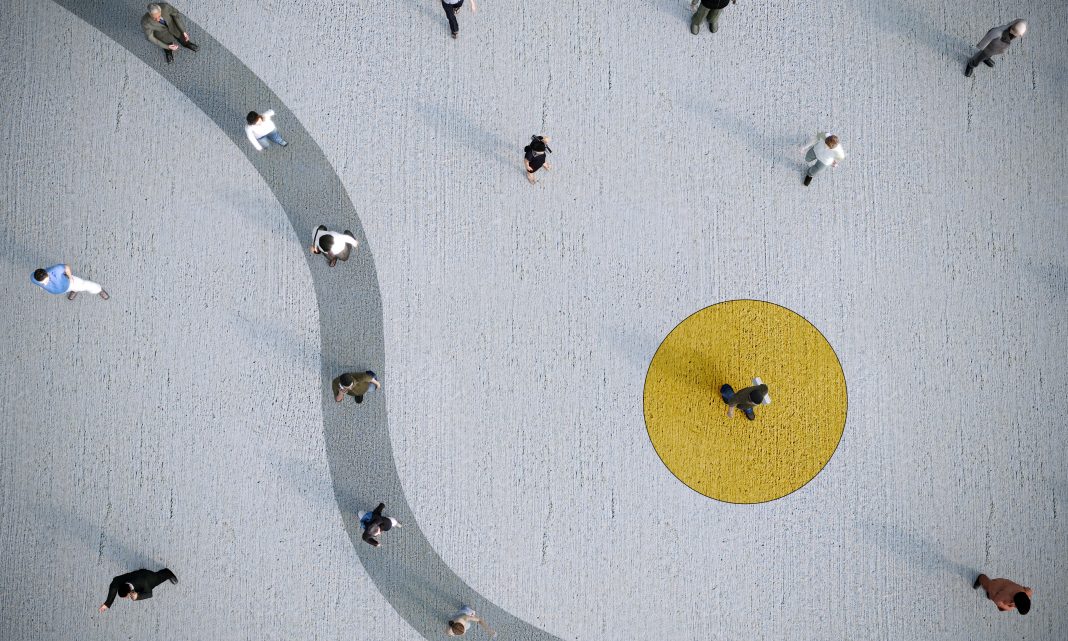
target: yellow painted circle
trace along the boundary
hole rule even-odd
[[[820,332],[803,317],[786,308],[759,300],[732,300],[704,308],[682,321],[663,341],[650,363],[644,390],[644,413],[650,440],[663,462],[678,479],[704,496],[732,503],[757,503],[778,499],[802,487],[819,473],[832,456],[843,434],[847,409],[847,394],[844,373],[833,349]],[[739,409],[730,419],[719,391],[724,382],[737,390],[751,385],[755,376],[767,384],[772,403],[755,407],[756,421],[749,421]]]

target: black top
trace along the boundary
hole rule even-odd
[[[553,151],[546,145],[544,146],[545,152],[535,152],[532,145],[527,145],[524,149],[524,156],[526,160],[530,165],[532,171],[536,171],[542,167],[546,161],[547,154]],[[532,137],[532,143],[536,141],[544,144],[544,138],[538,134]]]
[[[701,0],[701,4],[706,8],[714,10],[721,9],[725,8],[730,2],[730,0]]]
[[[119,587],[126,583],[131,584],[138,595],[137,600],[144,600],[152,597],[152,589],[170,578],[164,571],[156,572],[145,569],[140,569],[135,571],[115,577],[110,584],[107,598],[104,604],[110,608],[116,598]]]

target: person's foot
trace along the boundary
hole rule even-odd
[[[536,180],[533,173],[531,172],[527,172],[527,176],[528,180],[531,184],[535,184]]]
[[[168,580],[173,584],[178,584],[178,578],[172,573],[171,572],[171,576]]]
[[[451,31],[451,36],[453,39],[457,39],[458,37],[458,33],[457,31],[453,31],[452,33]]]
[[[280,143],[280,146],[284,147],[288,146],[288,142],[284,141]]]
[[[806,174],[803,183],[806,187],[810,185],[812,181],[812,176]]]
[[[345,229],[347,230],[343,230],[343,233],[354,238],[354,234],[349,230]]]
[[[709,21],[708,25],[710,32],[714,33],[718,32],[718,25],[714,23],[710,22]]]
[[[198,45],[188,40],[185,40],[180,42],[182,46],[194,52],[195,52],[199,49]]]
[[[970,65],[967,65],[964,74],[967,77],[971,77],[973,73],[974,69],[974,67]]]
[[[994,61],[991,59],[986,59],[983,61],[986,66],[993,68],[995,65]]]
[[[166,63],[169,64],[173,63],[174,57],[173,51],[167,50],[166,49],[165,54]]]
[[[363,402],[363,397],[361,396],[357,396],[355,397],[354,398],[355,402],[359,404]]]
[[[101,289],[101,290],[98,295],[104,300],[108,300],[110,297],[106,290]]]
[[[67,298],[69,300],[73,301],[77,295],[77,293],[78,292],[72,291],[68,293]]]
[[[691,24],[691,33],[694,35],[699,35],[700,31],[700,29],[699,25],[693,24]]]
[[[329,259],[328,264],[331,268],[335,267],[337,262],[337,257],[333,257]]]

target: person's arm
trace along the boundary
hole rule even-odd
[[[1004,31],[1003,29],[995,28],[989,31],[977,45],[977,48],[981,50],[985,49],[988,45],[996,39],[1000,38]]]
[[[348,389],[343,387],[338,383],[335,382],[336,390],[335,401],[339,403],[343,401]]]
[[[696,10],[700,1],[701,0],[692,0],[691,4],[690,6],[691,10]]]
[[[383,512],[385,507],[384,503],[380,503],[372,512],[372,523],[376,519],[381,518]]]
[[[253,131],[251,126],[246,125],[245,129],[247,137],[251,143],[257,151],[262,151],[263,149],[262,145],[258,141]]]
[[[165,5],[170,14],[169,18],[165,17],[169,24],[172,20],[173,23],[179,30],[183,34],[183,38],[188,41],[189,37],[186,27],[184,23],[184,19],[181,13],[171,5]]]
[[[477,7],[476,0],[470,0],[470,3],[471,11],[473,14],[477,13]]]
[[[100,606],[99,611],[103,612],[109,609],[113,603],[117,595],[118,587],[120,583],[118,579],[113,579],[110,585],[107,597],[104,603]]]
[[[72,277],[72,272],[69,266],[70,265],[64,264],[63,268],[65,273],[68,278]]]
[[[163,49],[173,49],[170,45],[164,43],[155,37],[153,29],[150,24],[142,23],[143,30],[146,37],[150,42]]]
[[[270,120],[275,116],[275,111],[271,109],[270,109],[260,115],[265,119]]]
[[[487,624],[485,620],[481,616],[475,617],[475,621],[489,634],[493,637],[497,637],[497,632]]]
[[[381,388],[381,383],[375,378],[371,378],[373,379],[369,382],[374,385],[375,385],[376,390]]]

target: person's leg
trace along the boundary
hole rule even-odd
[[[360,396],[354,396],[355,402],[358,403],[362,403],[364,398],[362,395]]]
[[[810,163],[817,160],[814,150],[814,146],[809,148],[805,156],[805,160]]]
[[[443,1],[442,5],[447,17],[450,29],[452,34],[457,34],[459,30],[458,22],[456,18],[455,12],[459,5],[452,5],[448,4]]]
[[[93,294],[99,294],[104,290],[99,284],[74,276],[69,277],[70,285],[68,291],[77,293],[86,292]]]
[[[718,22],[720,14],[722,10],[720,8],[715,10],[711,10],[708,17],[708,23],[710,31],[714,33],[718,31]]]
[[[267,136],[257,138],[257,140],[261,146],[265,149],[269,148],[271,146],[270,142],[270,138]]]
[[[171,582],[173,584],[177,584],[178,580],[174,573],[167,568],[163,568],[163,569],[157,572],[157,576],[162,580],[166,580]]]
[[[748,420],[752,421],[755,420],[755,413],[753,407],[745,407],[741,408]]]
[[[731,385],[725,384],[721,386],[720,391],[721,397],[725,403],[730,404],[734,397],[735,393]]]
[[[288,144],[282,137],[278,130],[274,130],[265,136],[269,139],[280,146],[284,147]]]
[[[710,10],[702,5],[700,5],[694,14],[691,23],[691,32],[695,35],[699,35],[701,24],[707,20]]]
[[[965,76],[971,76],[975,67],[982,62],[989,59],[989,55],[984,50],[980,50],[968,60],[965,72]]]
[[[828,165],[825,164],[821,161],[817,160],[817,161],[808,167],[807,176],[814,177],[826,169]]]
[[[336,256],[336,258],[342,261],[347,261],[351,254],[351,249],[352,249],[351,245],[346,245],[345,250]]]

